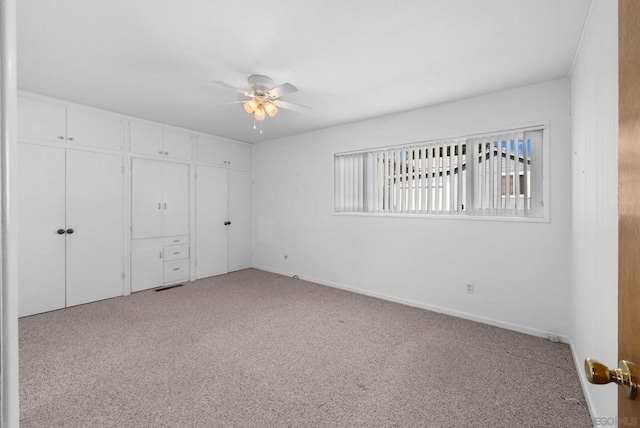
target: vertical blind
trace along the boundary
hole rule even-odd
[[[335,177],[335,212],[422,214],[484,215],[542,217],[542,129],[530,131],[517,131],[504,134],[423,143],[364,151],[336,154],[334,159]]]

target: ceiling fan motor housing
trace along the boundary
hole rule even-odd
[[[248,79],[251,89],[257,94],[264,94],[270,90],[273,86],[273,80],[266,76],[262,75],[251,75]]]

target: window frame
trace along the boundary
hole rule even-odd
[[[384,146],[378,146],[365,149],[336,152],[331,154],[332,174],[331,211],[333,216],[342,216],[400,218],[427,219],[472,220],[489,221],[515,222],[536,223],[550,223],[550,135],[549,131],[550,125],[549,120],[514,125],[486,129],[478,132],[453,135],[445,138],[431,139]],[[459,139],[469,139],[489,137],[512,132],[525,132],[542,130],[542,171],[541,176],[542,186],[542,208],[540,217],[492,215],[467,211],[463,213],[391,213],[369,212],[346,212],[336,211],[336,203],[335,199],[336,191],[336,156],[343,155],[365,153],[382,150],[391,150],[414,145],[437,144]]]

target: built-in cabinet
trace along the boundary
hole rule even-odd
[[[176,159],[190,160],[192,157],[192,134],[184,131],[166,127],[152,123],[137,121],[131,121],[129,133],[130,137],[130,150],[132,153],[145,155],[166,157]]]
[[[112,114],[99,112],[92,110],[67,107],[57,104],[23,98],[18,98],[18,134],[22,142],[36,142],[63,143],[68,147],[101,149],[121,151],[123,143],[123,120],[118,116]]]
[[[146,159],[133,158],[132,163],[132,199],[131,203],[132,219],[131,229],[132,237],[131,252],[132,292],[189,279],[189,194],[190,168],[188,164]]]
[[[18,98],[18,189],[19,313],[23,316],[122,295],[137,291],[220,274],[250,267],[252,263],[251,145],[206,135],[30,94]]]
[[[18,147],[18,249],[19,315],[24,316],[117,296],[123,294],[123,242],[123,174],[122,155],[101,153],[50,146],[21,143]]]

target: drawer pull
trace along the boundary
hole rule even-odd
[[[177,240],[173,240],[174,244],[175,243],[181,242],[180,241],[178,238]]]
[[[180,270],[180,268],[173,268],[174,271],[176,271]]]
[[[178,255],[182,253],[180,252],[173,252],[174,255]]]

